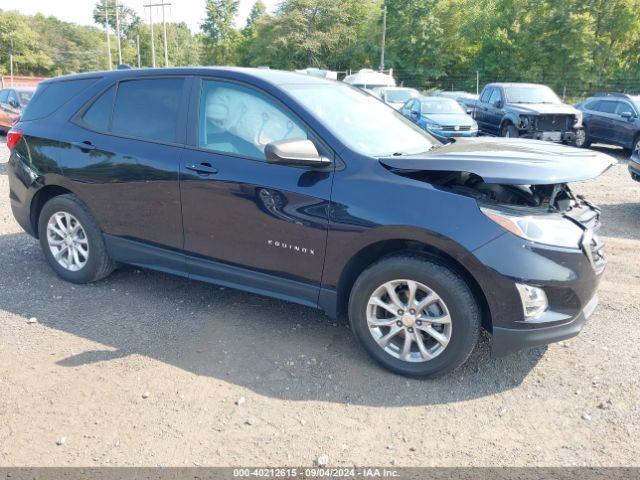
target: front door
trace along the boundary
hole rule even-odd
[[[266,93],[243,84],[215,79],[205,79],[194,89],[189,130],[197,133],[193,147],[186,151],[181,164],[181,187],[184,233],[184,245],[190,277],[201,279],[210,279],[249,290],[316,305],[323,268],[328,221],[328,211],[333,174],[333,166],[321,170],[265,163],[264,147],[268,142],[286,139],[314,139],[313,135],[301,121],[284,106]],[[322,154],[331,158],[331,152],[316,139],[314,143]]]

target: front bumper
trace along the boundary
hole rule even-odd
[[[578,335],[597,306],[598,302],[598,297],[594,296],[579,314],[571,321],[563,324],[526,330],[502,327],[494,327],[492,334],[492,344],[491,351],[492,355],[496,357],[505,356],[521,350],[544,345],[568,339]]]
[[[476,279],[481,278],[481,287],[485,295],[491,316],[491,324],[486,326],[492,331],[492,353],[497,356],[509,354],[521,349],[559,341],[577,335],[597,305],[597,289],[606,266],[602,244],[595,233],[599,227],[599,217],[594,216],[597,209],[590,210],[584,207],[584,216],[576,214],[576,218],[584,219],[585,233],[581,248],[556,247],[529,242],[509,233],[504,234],[474,251],[473,255],[484,267],[478,276],[473,272]],[[526,284],[543,289],[548,299],[548,306],[544,313],[537,318],[525,319],[522,303],[516,287],[516,283]],[[587,223],[588,212],[593,212]]]
[[[576,137],[576,133],[573,131],[532,131],[520,131],[520,138],[525,138],[550,141],[567,143],[571,143],[575,142]]]
[[[633,180],[640,182],[640,158],[636,158],[632,157],[629,161],[628,164],[628,168],[630,173]]]
[[[436,138],[438,140],[442,142],[449,142],[452,138],[467,137],[474,137],[478,136],[478,130],[467,130],[463,131],[447,130],[439,130],[427,128],[426,131]]]

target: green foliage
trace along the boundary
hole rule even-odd
[[[239,0],[207,0],[205,7],[205,18],[201,26],[203,34],[203,60],[205,64],[212,65],[222,65],[233,64],[235,61],[237,46],[240,40],[240,33],[233,27],[234,18],[238,9]]]
[[[548,83],[561,94],[580,96],[599,90],[640,90],[640,0],[386,0],[387,20],[385,67],[394,69],[394,74],[401,82],[427,90],[435,88],[475,90],[477,70],[481,84],[491,81],[531,81]],[[184,23],[167,23],[169,65],[232,64],[290,69],[316,66],[340,71],[379,66],[383,0],[282,0],[274,13],[268,14],[262,0],[256,1],[243,28],[235,28],[238,0],[207,0],[200,33],[192,34]],[[116,60],[114,0],[97,0],[93,18],[102,28],[83,27],[40,15],[27,16],[12,12],[0,12],[0,71],[7,73],[12,41],[16,74],[48,75],[107,68],[104,11],[108,8],[113,66]],[[136,38],[140,40],[141,66],[151,66],[150,29],[130,8],[120,6],[121,40],[124,63],[137,65]],[[157,66],[164,65],[162,24],[154,24]]]

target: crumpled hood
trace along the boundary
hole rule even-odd
[[[587,180],[599,176],[617,162],[613,157],[596,151],[576,148],[550,142],[512,138],[477,137],[475,138],[458,138],[453,142],[436,148],[423,154],[378,159],[382,164],[393,169],[411,171],[448,171],[473,173],[481,177],[487,183],[518,185],[543,185]]]
[[[555,104],[541,103],[539,104],[509,103],[509,108],[520,113],[533,115],[535,114],[554,115],[552,114],[561,115],[578,115],[578,110],[572,106],[563,104]]]
[[[443,126],[471,126],[475,124],[475,122],[472,117],[471,117],[465,113],[458,114],[423,114],[422,117],[426,120],[437,124]]]

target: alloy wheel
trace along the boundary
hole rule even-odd
[[[575,145],[578,147],[583,147],[585,143],[586,139],[586,133],[584,129],[578,129],[576,132],[575,141]]]
[[[375,289],[369,299],[367,306],[367,322],[369,330],[375,341],[385,352],[394,357],[407,362],[426,362],[438,356],[445,350],[451,339],[452,323],[448,308],[440,296],[427,286],[417,281],[406,279],[400,279],[387,282]]]
[[[87,236],[83,227],[76,217],[67,212],[56,212],[50,218],[47,224],[47,241],[50,251],[57,263],[65,269],[71,271],[79,271],[85,266],[89,258],[89,245]]]

